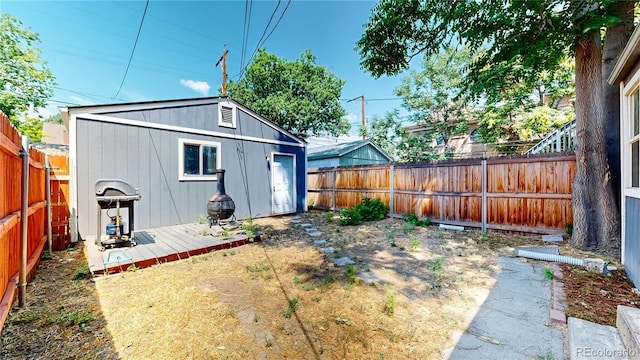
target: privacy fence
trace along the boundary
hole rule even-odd
[[[390,207],[390,216],[398,216],[407,213],[429,218],[436,223],[500,230],[547,234],[563,232],[568,224],[573,223],[571,202],[572,184],[576,169],[574,153],[547,154],[536,155],[459,160],[428,163],[409,163],[366,166],[308,169],[308,194],[309,204],[319,208],[336,209],[353,206],[364,196],[378,198]]]
[[[68,169],[66,157],[62,156],[49,158],[44,153],[32,148],[24,150],[22,137],[4,114],[0,111],[0,175],[0,329],[2,329],[8,313],[16,295],[16,290],[19,285],[26,284],[26,280],[32,275],[44,249],[49,248],[63,249],[67,246],[68,228],[56,226],[56,243],[53,242],[53,228],[48,227],[51,222],[51,201],[47,201],[48,195],[56,199],[56,206],[52,208],[58,215],[59,222],[54,224],[61,224],[64,216],[68,217],[67,195],[51,195],[54,189],[60,193],[68,192],[63,182],[56,180],[56,174],[52,177],[46,172],[50,167],[46,162],[51,161],[59,166],[58,172],[62,173]],[[23,176],[26,180],[27,197],[23,200]],[[22,159],[28,159],[28,163],[24,164]],[[26,223],[22,222],[23,218],[27,219]]]

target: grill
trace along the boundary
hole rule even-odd
[[[131,246],[135,246],[134,231],[134,202],[140,200],[141,196],[135,188],[125,181],[120,179],[100,179],[95,182],[95,192],[97,204],[97,229],[95,243],[103,251],[105,246],[114,246],[119,244],[126,243]],[[120,214],[122,208],[128,208],[128,231],[124,234],[124,223]],[[111,223],[106,226],[106,233],[103,237],[102,230],[102,214],[105,209],[107,216],[111,219]],[[109,211],[115,209],[116,214],[111,216]]]
[[[231,197],[226,194],[224,178],[225,170],[223,169],[216,169],[217,181],[217,191],[209,200],[207,206],[207,212],[209,220],[209,225],[219,224],[220,220],[224,220],[232,217],[235,211],[235,204]]]

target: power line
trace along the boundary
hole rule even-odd
[[[267,31],[280,5],[281,1],[282,0],[278,0],[277,4],[272,13],[267,24],[264,29],[261,36],[256,44],[260,44],[264,38]],[[244,72],[245,68],[244,60],[246,49],[246,44],[243,38],[243,45],[244,43],[245,47],[243,50],[243,55],[240,70],[241,68],[240,74],[240,78],[241,78]],[[248,35],[247,37],[247,44],[248,42]],[[253,55],[252,53],[252,57],[253,59]]]
[[[245,9],[243,29],[242,43],[241,56],[240,65],[240,69],[243,69],[246,55],[246,51],[247,47],[250,28],[250,24],[252,8],[252,0],[245,0]]]
[[[128,73],[135,51],[139,38],[148,7],[149,3],[149,0],[147,0],[145,6],[144,12],[143,13],[138,31],[134,44],[124,75],[118,90],[116,94],[115,94],[113,98],[115,99],[119,94],[121,90]]]

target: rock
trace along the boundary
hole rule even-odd
[[[327,243],[327,240],[314,240],[313,243],[315,245],[323,245]]]
[[[310,232],[309,235],[313,237],[317,237],[322,236],[322,233],[317,231],[315,232]]]
[[[351,259],[348,257],[340,257],[342,258],[337,258],[333,259],[334,264],[341,267],[342,266],[344,266],[348,264],[355,264],[355,262]]]
[[[335,248],[331,247],[325,247],[327,248],[322,248],[321,251],[322,252],[327,254],[332,253],[335,251]]]
[[[596,258],[586,258],[588,259],[584,259],[584,266],[588,271],[592,271],[601,274],[605,272],[605,269],[607,264],[604,260]]]
[[[542,237],[542,241],[545,242],[554,242],[559,243],[563,242],[563,238],[561,234],[556,234],[552,235],[543,235]]]

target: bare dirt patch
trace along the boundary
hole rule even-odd
[[[82,248],[54,254],[53,259],[43,261],[36,279],[28,285],[27,309],[13,309],[2,333],[1,355],[7,359],[32,357],[45,359],[84,358],[171,359],[175,358],[256,359],[410,358],[433,359],[441,358],[464,330],[495,282],[498,255],[510,255],[514,246],[539,243],[539,238],[474,231],[446,231],[433,226],[413,228],[400,220],[390,219],[358,226],[341,227],[327,212],[311,211],[301,217],[323,233],[321,237],[311,237],[288,216],[254,220],[264,240],[262,242],[102,278],[71,280],[82,266]],[[333,259],[348,256],[356,263],[346,267],[334,266]],[[319,249],[331,246],[335,252],[323,253]],[[317,247],[313,240],[327,240]]]

